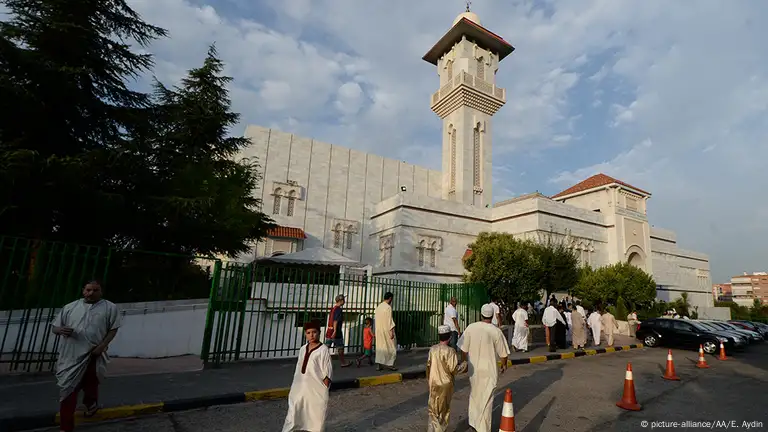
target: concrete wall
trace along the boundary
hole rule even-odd
[[[441,172],[425,168],[404,162],[321,142],[272,129],[249,125],[244,135],[253,143],[241,153],[240,157],[258,159],[263,177],[254,193],[263,200],[265,212],[282,226],[302,228],[308,237],[304,242],[304,248],[317,247],[333,248],[333,228],[336,223],[353,224],[358,227],[353,236],[352,249],[347,249],[343,246],[336,251],[348,257],[363,259],[363,239],[369,237],[366,222],[370,217],[373,206],[379,202],[402,192],[401,187],[407,188],[405,194],[439,198],[441,194]],[[290,189],[295,190],[298,197],[292,217],[287,215],[287,197],[282,197],[283,204],[279,214],[272,214],[275,191],[278,187],[283,193]]]

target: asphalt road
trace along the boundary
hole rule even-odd
[[[501,376],[494,412],[494,427],[497,431],[504,388],[513,389],[517,431],[639,431],[651,429],[721,430],[734,429],[768,430],[768,342],[725,362],[708,357],[711,369],[695,369],[696,352],[674,351],[677,373],[681,378],[680,383],[661,379],[666,361],[666,350],[648,348],[611,354],[513,367]],[[426,400],[428,395],[425,380],[414,380],[400,384],[338,392],[331,395],[327,425],[328,432],[357,431],[424,431],[426,427]],[[219,407],[85,426],[78,430],[94,432],[199,432],[280,431],[288,402],[281,400]],[[458,380],[452,406],[451,430],[462,432],[470,430],[466,420],[469,391],[468,381],[465,374]],[[644,410],[639,412],[626,412],[614,406],[622,394],[624,374],[628,360],[632,363],[638,399]],[[697,427],[672,422],[712,422]]]

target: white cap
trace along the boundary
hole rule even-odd
[[[440,325],[438,328],[438,334],[446,334],[451,333],[451,330],[449,326],[445,325]]]
[[[486,304],[481,307],[481,315],[485,318],[493,318],[494,313],[494,309],[492,305],[488,304]]]

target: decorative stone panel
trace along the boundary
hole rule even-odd
[[[277,196],[281,196],[287,198],[291,197],[302,201],[306,199],[306,189],[294,181],[282,182],[274,181],[272,187],[272,195]]]

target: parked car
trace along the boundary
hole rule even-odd
[[[754,323],[758,329],[762,330],[764,335],[765,334],[768,333],[768,324],[763,323],[759,322],[754,322]]]
[[[763,340],[761,335],[755,332],[749,330],[738,328],[734,326],[732,327],[727,324],[715,321],[705,320],[697,320],[696,322],[708,329],[725,332],[731,335],[738,336],[746,340],[747,343],[755,343]]]
[[[747,343],[745,339],[717,330],[708,329],[692,320],[687,320],[667,318],[654,318],[644,321],[639,324],[635,337],[643,342],[648,347],[663,346],[687,349],[698,349],[701,344],[706,353],[711,354],[717,353],[721,342],[727,352],[744,347]]]
[[[764,341],[763,334],[754,331],[739,327],[731,323],[722,321],[711,321],[716,324],[717,324],[748,333],[754,342],[760,342]]]
[[[742,328],[760,333],[766,341],[768,339],[768,331],[766,331],[761,327],[750,321],[742,320],[731,320],[728,322]]]

